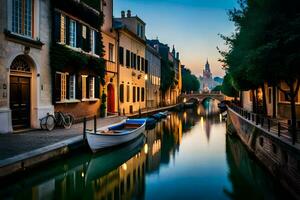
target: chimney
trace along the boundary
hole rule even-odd
[[[127,10],[127,16],[128,18],[131,17],[131,10]]]
[[[123,11],[125,10],[121,11],[121,17],[124,18],[125,18],[125,11]]]

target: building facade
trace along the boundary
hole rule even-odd
[[[39,128],[39,119],[47,115],[47,113],[53,113],[53,108],[51,100],[51,80],[49,62],[49,48],[51,32],[50,29],[50,1],[18,0],[1,0],[0,15],[0,107],[0,133],[6,133],[15,131],[19,129],[34,128]]]
[[[103,18],[101,10],[103,6],[101,1],[83,1],[67,0],[65,1],[53,0],[52,13],[53,18],[52,29],[52,43],[51,47],[50,60],[52,72],[53,94],[52,94],[55,111],[60,111],[66,113],[70,113],[76,120],[80,120],[85,117],[89,118],[95,115],[99,115],[100,101],[100,84],[104,85],[105,79],[105,69],[104,62],[101,57],[103,52],[103,47],[101,41],[101,34],[100,30]]]
[[[121,14],[121,18],[114,18],[114,25],[116,32],[117,30],[119,45],[118,58],[119,78],[119,113],[126,114],[136,112],[146,107],[146,100],[145,81],[148,68],[148,61],[145,59],[146,55],[146,46],[145,27],[146,25],[139,17],[131,15],[131,11],[128,10],[126,16],[123,10]]]
[[[113,0],[106,0],[102,8],[104,16],[104,22],[101,30],[102,34],[102,39],[104,47],[104,57],[106,64],[106,71],[105,82],[106,84],[102,91],[106,94],[107,98],[106,103],[106,110],[108,114],[113,114],[118,112],[118,74],[118,67],[117,63],[118,59],[118,49],[117,32],[113,28]]]
[[[152,46],[148,45],[147,44],[146,53],[146,60],[148,60],[149,65],[148,74],[146,82],[146,97],[147,101],[146,104],[147,108],[152,108],[159,107],[161,104],[161,93],[160,89],[161,75],[161,59],[158,50],[158,48],[153,48]]]

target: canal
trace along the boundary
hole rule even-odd
[[[0,199],[156,199],[261,199],[286,199],[287,195],[271,176],[257,162],[246,150],[238,138],[226,135],[226,123],[220,114],[213,115],[218,109],[215,101],[207,100],[202,106],[177,113],[173,113],[167,118],[158,123],[154,129],[147,131],[145,138],[140,138],[132,143],[112,151],[103,152],[97,155],[93,155],[87,150],[73,154],[69,158],[53,163],[34,171],[22,178],[1,183]]]

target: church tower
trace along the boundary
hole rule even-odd
[[[208,61],[208,58],[207,61],[205,65],[205,69],[203,71],[203,77],[208,79],[212,79],[212,74],[210,70],[210,65]]]

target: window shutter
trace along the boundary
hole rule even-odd
[[[89,99],[89,97],[90,95],[89,96],[90,90],[90,83],[89,79],[90,81],[90,77],[89,75],[86,79],[86,98]]]
[[[95,98],[98,98],[99,100],[100,96],[100,79],[97,75],[95,78],[94,88],[95,94]]]
[[[56,73],[55,76],[55,101],[57,102],[61,101],[61,75]]]
[[[82,48],[83,50],[82,40],[83,42],[82,33],[82,25],[78,22],[76,22],[76,47],[78,48]]]
[[[66,44],[69,45],[70,43],[70,19],[67,15],[66,17]]]
[[[54,40],[55,42],[59,42],[60,40],[60,28],[61,18],[61,14],[59,12],[55,11],[54,14],[54,33],[53,31]]]
[[[80,100],[82,99],[82,79],[81,75],[76,75],[76,98]]]
[[[66,75],[66,99],[70,99],[70,75]]]
[[[99,55],[100,56],[101,49],[100,44],[100,37],[99,32],[95,31],[95,54]]]
[[[86,33],[86,49],[84,49],[88,52],[92,51],[91,50],[91,32],[89,28],[87,26]]]

